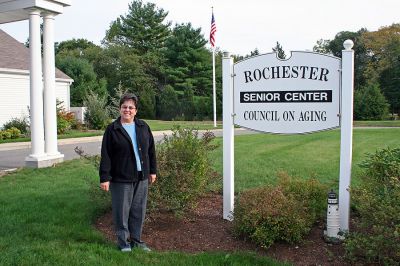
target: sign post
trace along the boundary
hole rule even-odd
[[[352,152],[353,113],[353,109],[354,63],[354,52],[352,49],[354,43],[350,40],[346,40],[344,43],[345,50],[342,51],[342,86],[341,109],[341,133],[340,156],[340,169],[339,192],[339,204],[340,226],[340,231],[348,231],[349,229],[350,194],[349,190],[350,186],[351,176]]]
[[[234,117],[233,108],[233,60],[228,52],[224,52],[223,63],[222,61],[223,73],[223,147],[223,218],[227,220],[233,220],[234,198],[234,124],[233,115]]]

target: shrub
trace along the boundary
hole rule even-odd
[[[18,128],[12,127],[8,129],[7,128],[6,132],[9,132],[11,140],[12,139],[16,139],[20,137],[21,133],[21,132]]]
[[[278,174],[279,180],[279,185],[281,185],[286,194],[290,194],[294,196],[297,201],[302,203],[307,209],[311,220],[315,221],[326,215],[327,186],[322,185],[316,178],[311,178],[306,180],[298,178],[292,178],[283,172]]]
[[[20,132],[22,134],[26,135],[29,131],[29,122],[27,118],[25,117],[21,117],[23,118],[13,118],[9,121],[4,124],[3,126],[3,130],[5,130],[13,128],[17,128]]]
[[[400,261],[400,154],[400,148],[388,148],[376,152],[368,157],[361,165],[365,170],[363,176],[363,182],[360,187],[351,190],[354,204],[359,216],[359,220],[354,231],[349,233],[345,241],[345,248],[347,257],[352,260],[362,260],[362,262],[394,265]]]
[[[4,131],[0,131],[1,139],[5,140],[7,139],[11,139],[11,133],[5,130]]]
[[[157,146],[158,180],[151,188],[150,193],[152,207],[164,208],[173,211],[177,214],[181,214],[186,209],[194,206],[199,196],[206,191],[208,182],[213,175],[210,162],[207,154],[216,147],[210,143],[214,138],[213,133],[209,132],[205,133],[202,138],[199,138],[198,131],[191,129],[184,129],[179,127],[175,127],[171,136],[165,136],[162,144]]]
[[[316,180],[312,179],[307,180],[293,179],[287,176],[282,177],[279,184],[275,187],[269,186],[248,190],[241,193],[236,201],[235,208],[234,231],[236,235],[247,236],[263,248],[267,248],[277,241],[284,241],[290,243],[299,242],[304,235],[310,231],[312,226],[322,214],[322,209],[325,208],[326,194],[326,188]]]
[[[19,138],[21,134],[20,130],[14,127],[12,127],[6,130],[0,130],[0,140],[4,139],[14,139]]]
[[[70,130],[76,119],[75,118],[73,113],[71,112],[67,112],[63,106],[63,102],[58,100],[57,101],[56,105],[57,115],[57,133],[59,134],[63,134]]]
[[[110,120],[109,113],[109,109],[107,105],[107,96],[102,96],[97,95],[94,91],[89,91],[85,99],[84,104],[87,108],[85,115],[85,121],[90,129],[103,129],[109,124]]]
[[[359,120],[382,120],[388,117],[389,111],[389,105],[386,100],[379,87],[379,85],[373,84],[361,88],[355,92],[354,97],[354,119]]]

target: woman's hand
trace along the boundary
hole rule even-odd
[[[100,184],[100,188],[105,191],[109,191],[109,187],[110,183],[109,181],[101,183]]]
[[[149,178],[149,183],[152,184],[156,181],[156,174],[151,174]]]

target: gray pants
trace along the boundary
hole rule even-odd
[[[144,180],[133,183],[111,183],[110,187],[112,198],[112,210],[114,226],[119,248],[124,248],[129,246],[129,241],[134,242],[141,243],[141,237],[143,225],[145,217],[148,189],[148,180]]]

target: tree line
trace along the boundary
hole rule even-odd
[[[129,4],[127,13],[112,21],[100,46],[84,39],[74,39],[56,43],[56,66],[75,80],[71,87],[71,106],[82,106],[88,98],[93,99],[97,96],[111,104],[123,92],[127,91],[136,93],[140,99],[139,114],[141,118],[172,120],[172,119],[197,120],[211,119],[213,114],[212,105],[212,51],[206,47],[207,39],[201,34],[201,28],[195,28],[189,23],[173,24],[166,20],[168,12],[152,3],[144,3],[139,0],[134,0]],[[355,119],[384,119],[388,113],[399,113],[400,103],[400,24],[394,24],[371,33],[365,29],[354,32],[343,31],[338,33],[333,40],[319,40],[314,47],[314,52],[327,53],[340,57],[344,40],[351,39],[355,42]],[[217,48],[216,55],[217,116],[222,117],[222,69],[221,65],[222,51]],[[273,49],[282,59],[286,56],[281,44],[278,42]],[[234,59],[238,60],[259,54],[257,48],[248,55],[234,55]]]

